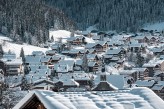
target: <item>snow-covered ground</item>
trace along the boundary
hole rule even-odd
[[[45,48],[43,48],[35,46],[34,46],[27,44],[18,44],[11,42],[12,40],[10,38],[6,37],[5,36],[0,34],[0,45],[1,43],[4,51],[4,52],[8,52],[10,49],[10,51],[15,53],[17,57],[19,57],[21,48],[23,48],[25,53],[25,55],[29,55],[34,51],[41,51],[45,52],[49,49]],[[66,41],[66,38],[70,37],[71,32],[64,30],[60,30],[54,31],[56,30],[50,30],[49,32],[49,36],[50,40],[52,35],[54,37],[54,41],[56,41],[60,38],[63,38],[63,41]]]
[[[52,28],[49,32],[49,36],[50,40],[53,35],[54,41],[58,41],[59,39],[60,38],[65,39],[70,37],[71,33],[70,31],[62,30],[54,30]],[[66,40],[62,40],[62,42],[66,42]]]
[[[163,100],[158,97],[154,92],[147,88],[135,88],[131,90],[107,91],[103,91],[95,92],[97,91],[89,92],[60,92],[58,93],[50,91],[40,90],[31,92],[14,107],[13,109],[17,109],[22,107],[21,106],[27,102],[34,94],[37,96],[47,109],[164,109],[164,104]]]
[[[2,44],[2,49],[3,47],[4,52],[8,52],[10,49],[10,51],[15,53],[18,58],[20,55],[21,48],[25,49],[24,50],[25,55],[29,55],[34,51],[43,51],[44,52],[49,49],[45,48],[43,48],[39,47],[26,44],[22,44],[21,46],[21,44],[17,44],[9,41],[11,41],[11,39],[2,35],[0,35],[0,44]]]
[[[142,29],[151,30],[155,30],[160,31],[164,30],[164,22],[160,22],[162,23],[149,24],[147,25]]]

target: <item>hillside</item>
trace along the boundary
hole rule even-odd
[[[143,25],[147,23],[151,23],[164,21],[164,11],[162,10],[164,7],[164,1],[162,0],[75,0],[47,0],[47,4],[53,6],[53,7],[57,7],[63,11],[70,18],[74,20],[78,28],[84,29],[88,27],[89,26],[94,25],[96,24],[99,29],[102,30],[112,30],[123,31],[121,30],[128,31],[135,31]]]

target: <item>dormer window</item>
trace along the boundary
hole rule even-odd
[[[106,81],[106,75],[100,75],[100,81]]]

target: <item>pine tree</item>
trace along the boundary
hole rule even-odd
[[[54,42],[54,38],[55,37],[51,36],[51,42]]]
[[[0,57],[2,57],[4,53],[2,46],[1,44],[0,46]]]
[[[25,62],[25,57],[23,48],[21,48],[20,55],[21,58],[22,56],[23,65]]]
[[[29,84],[28,86],[27,80],[24,76],[22,79],[21,90],[28,90],[29,88]]]
[[[144,57],[142,57],[140,53],[137,53],[136,60],[137,58],[136,63],[137,68],[138,67],[142,67],[144,63]]]
[[[82,59],[83,63],[82,64],[82,69],[86,72],[88,72],[88,63],[87,54],[85,52]]]

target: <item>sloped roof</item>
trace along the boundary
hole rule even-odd
[[[108,49],[106,53],[106,54],[110,55],[114,55],[120,53],[121,51],[121,49]]]
[[[117,90],[117,88],[111,84],[107,82],[100,82],[94,89],[93,87],[93,91],[113,91]]]
[[[93,48],[96,44],[97,43],[87,43],[85,47],[87,49]]]
[[[44,52],[42,51],[34,51],[33,50],[32,55],[39,56],[44,55]]]
[[[40,62],[41,56],[37,56],[27,55],[25,58],[25,62],[28,63],[42,63]]]
[[[42,56],[40,60],[42,62],[49,62],[51,58],[51,56]]]
[[[88,65],[88,67],[92,67],[95,66],[96,62],[89,62]]]
[[[138,80],[134,83],[138,86],[141,87],[152,87],[154,85],[155,81],[153,80]]]
[[[102,92],[102,91],[82,92],[56,92],[45,90],[37,90],[31,91],[17,104],[15,105],[13,109],[21,109],[25,107],[31,100],[34,96],[35,97],[43,104],[46,109],[92,109],[102,109],[102,107],[103,107],[107,109],[114,108],[118,108],[118,109],[126,107],[128,107],[128,109],[133,109],[137,107],[137,108],[144,109],[163,109],[164,104],[163,100],[156,95],[153,91],[147,88],[142,88],[144,87],[140,88],[134,88],[130,90],[107,91]]]

